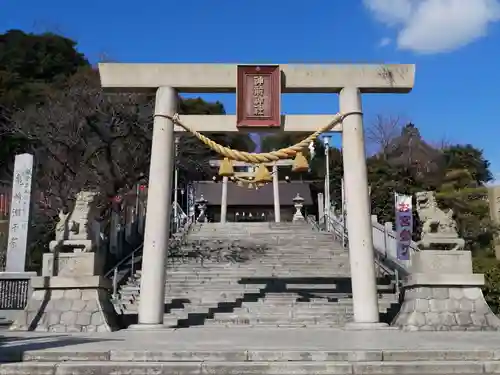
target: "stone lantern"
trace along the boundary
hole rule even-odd
[[[303,221],[305,220],[301,210],[303,207],[304,198],[302,198],[298,193],[295,198],[292,200],[294,204],[296,211],[293,217],[292,221],[294,222],[298,222]]]
[[[206,223],[208,221],[206,215],[207,203],[208,201],[204,198],[203,194],[202,194],[199,199],[195,200],[197,201],[195,202],[200,212],[198,217],[196,221],[199,222],[204,222]]]

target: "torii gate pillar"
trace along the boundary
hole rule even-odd
[[[279,93],[339,93],[341,111],[356,111],[361,109],[360,93],[409,93],[414,86],[415,66],[386,64],[378,65],[307,65],[253,66],[239,67],[228,64],[127,64],[105,63],[98,65],[102,87],[111,90],[156,92],[155,114],[173,114],[176,110],[177,91],[196,93],[219,92],[235,92],[236,85],[246,81],[244,90],[238,90],[238,100],[243,100],[242,105],[238,104],[238,115],[199,115],[181,116],[180,120],[194,130],[208,132],[245,131],[244,126],[250,126],[247,131],[255,132],[255,126],[261,126],[264,132],[270,132],[270,127],[293,132],[313,132],[331,121],[332,115],[279,115]],[[331,131],[344,131],[344,160],[347,218],[350,236],[349,245],[354,311],[354,328],[367,329],[378,327],[379,321],[372,233],[370,217],[364,148],[362,115],[351,115]],[[167,251],[171,201],[174,131],[183,131],[164,118],[156,117],[154,123],[147,211],[143,257],[143,271],[138,323],[139,328],[154,329],[163,324],[165,280],[165,267]],[[275,97],[278,93],[278,103],[269,102],[269,97]],[[281,83],[280,76],[287,78]]]
[[[264,164],[267,167],[272,167],[273,189],[274,218],[277,223],[281,221],[280,208],[279,183],[278,168],[284,166],[293,166],[293,160],[286,159]],[[221,223],[225,223],[227,218],[227,201],[228,185],[229,181],[228,177],[223,177],[222,182],[221,207]],[[233,161],[233,167],[251,166],[252,164],[243,162]],[[220,167],[221,161],[219,160],[211,160],[209,164],[213,167]],[[236,172],[235,175],[241,174],[241,172]],[[249,173],[243,172],[246,176]]]

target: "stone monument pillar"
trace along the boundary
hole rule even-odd
[[[15,156],[14,175],[12,189],[12,196],[10,209],[9,226],[9,232],[7,248],[6,268],[6,272],[13,273],[25,272],[26,256],[30,223],[31,203],[33,172],[33,156],[30,154],[21,154]]]
[[[26,256],[28,248],[29,234],[31,214],[31,206],[33,171],[33,166],[34,160],[32,154],[20,154],[15,156],[14,173],[13,179],[9,220],[0,222],[0,229],[3,233],[8,234],[5,264],[5,272],[0,272],[0,286],[3,302],[3,306],[0,316],[10,323],[24,306],[28,297],[32,293],[30,280],[32,276],[36,276],[36,272],[26,272]]]
[[[77,195],[74,209],[68,214],[60,213],[60,219],[56,228],[56,240],[50,243],[51,253],[44,254],[42,277],[32,277],[32,284],[33,292],[24,311],[18,314],[10,329],[14,330],[29,330],[55,332],[97,332],[112,331],[118,328],[116,320],[116,313],[110,299],[111,281],[102,276],[104,261],[103,255],[96,248],[92,231],[92,222],[91,207],[95,194],[88,192],[81,192]]]

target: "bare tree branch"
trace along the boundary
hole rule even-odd
[[[429,145],[434,148],[440,151],[442,151],[454,144],[449,137],[443,136],[442,138],[437,141],[431,142],[429,142]]]
[[[386,154],[393,140],[397,138],[401,133],[401,131],[405,123],[401,117],[397,116],[397,117],[377,115],[376,118],[367,129],[365,136],[369,150],[373,151],[373,153],[379,153]]]

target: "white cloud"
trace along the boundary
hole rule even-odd
[[[430,53],[449,52],[460,48],[486,35],[490,24],[500,20],[500,0],[363,0],[366,8],[372,13],[377,20],[397,30],[397,44],[400,49],[410,50],[420,53]]]
[[[379,47],[384,47],[388,46],[391,42],[391,39],[386,37],[387,38],[382,38],[379,43]]]

